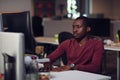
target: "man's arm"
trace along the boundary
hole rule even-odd
[[[50,62],[52,63],[60,57],[62,57],[60,56],[64,53],[65,49],[66,43],[63,43],[59,45],[56,50],[51,53],[46,57],[49,58],[50,58]]]

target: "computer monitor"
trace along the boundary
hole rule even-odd
[[[0,32],[4,31],[3,30],[3,26],[2,19],[2,15],[0,13]]]
[[[0,73],[3,73],[4,75],[4,58],[2,54],[3,53],[7,53],[9,55],[14,57],[15,59],[15,65],[16,65],[15,70],[16,76],[15,74],[16,78],[15,80],[25,80],[25,75],[24,60],[24,55],[23,54],[25,53],[24,48],[24,35],[22,33],[18,33],[6,32],[0,32]]]
[[[30,11],[24,11],[24,12],[10,13],[2,13],[3,25],[4,28],[7,28],[3,31],[8,32],[17,32],[24,33],[25,39],[25,49],[26,53],[33,53],[33,55],[35,51],[36,41],[34,39],[31,26]]]
[[[111,37],[111,32],[110,19],[106,18],[90,18],[90,25],[91,23],[90,27],[91,25],[91,30],[90,34],[93,35],[103,37]]]

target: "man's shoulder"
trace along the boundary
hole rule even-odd
[[[70,44],[75,42],[75,39],[73,38],[69,39],[68,39],[62,42],[62,44],[66,45],[64,44]]]
[[[101,44],[102,46],[103,42],[102,38],[99,37],[99,36],[95,36],[90,38],[90,42],[96,44]]]
[[[90,36],[88,37],[94,41],[103,41],[101,37],[97,36]]]

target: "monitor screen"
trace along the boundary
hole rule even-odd
[[[90,24],[91,30],[90,34],[93,35],[103,37],[110,37],[111,33],[110,35],[111,31],[110,33],[111,29],[110,24],[110,19],[98,18],[90,18],[90,20],[91,26]]]
[[[0,13],[0,32],[4,31],[3,30],[3,26],[2,19],[2,15]]]
[[[15,59],[15,70],[16,76],[15,74],[16,78],[15,80],[23,80],[26,78],[24,77],[25,75],[24,60],[23,52],[24,53],[25,53],[24,50],[24,35],[22,33],[18,33],[4,32],[0,32],[0,73],[3,73],[4,75],[4,58],[2,54],[4,53],[8,53],[7,54],[14,57]]]
[[[29,11],[25,11],[25,12],[9,13],[2,13],[3,25],[4,29],[5,27],[5,32],[19,32],[24,33],[25,39],[25,47],[26,53],[34,53],[35,51],[35,47],[36,45],[32,32],[30,20],[30,12]]]

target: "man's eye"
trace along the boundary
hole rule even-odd
[[[82,27],[78,25],[75,27],[79,28]]]
[[[73,25],[73,28],[77,27],[75,28],[77,28],[81,27],[78,25]]]
[[[76,28],[81,28],[83,26],[77,25]]]
[[[73,28],[82,28],[84,26],[77,25],[73,25]]]

